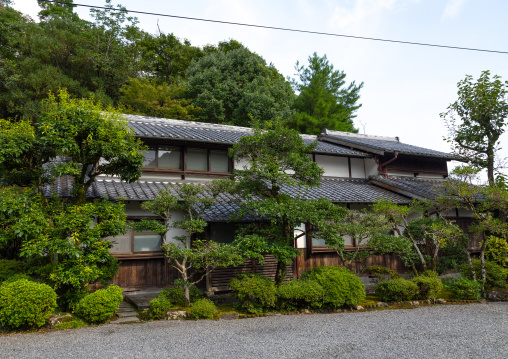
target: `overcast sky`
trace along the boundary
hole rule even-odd
[[[305,64],[309,55],[316,51],[320,56],[325,54],[335,68],[346,72],[348,81],[364,82],[360,101],[363,105],[357,114],[355,122],[361,133],[397,137],[403,142],[449,152],[449,146],[443,141],[446,131],[440,115],[457,97],[457,82],[469,74],[478,79],[482,70],[488,70],[508,80],[507,54],[500,54],[436,48],[253,28],[153,16],[137,15],[144,30],[153,33],[157,32],[157,21],[161,31],[190,40],[193,45],[202,46],[233,38],[239,41],[271,63],[285,76],[294,76],[294,66],[297,60]],[[506,39],[508,32],[508,0],[291,0],[225,0],[145,1],[123,0],[112,3],[120,3],[128,9],[190,17],[368,37],[504,51],[508,51]],[[36,0],[15,0],[14,7],[36,19],[39,11]],[[75,3],[104,6],[104,0],[75,0]],[[504,135],[501,144],[507,147],[501,153],[504,157],[508,156],[508,134]],[[89,9],[77,7],[77,11],[83,19],[88,17]]]

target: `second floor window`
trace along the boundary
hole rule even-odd
[[[231,162],[225,150],[218,150],[203,148],[197,148],[178,146],[172,146],[154,145],[144,152],[144,156],[143,169],[171,170],[193,171],[210,172],[219,172],[224,173],[231,172]]]

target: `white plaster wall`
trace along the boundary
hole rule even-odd
[[[333,177],[349,177],[348,161],[347,157],[332,156],[322,155],[315,155],[316,162],[324,171],[324,176]]]
[[[296,240],[296,247],[299,248],[306,248],[306,235],[305,235],[303,236],[302,236]],[[294,236],[296,237],[301,234],[305,231],[305,224],[302,223],[299,227],[295,228],[294,232]]]
[[[352,178],[366,178],[365,173],[365,164],[364,159],[360,158],[351,158],[351,174]]]
[[[166,243],[175,243],[179,244],[181,243],[173,238],[176,236],[180,236],[185,235],[188,233],[187,232],[181,229],[172,228],[167,232],[166,237]],[[175,221],[183,219],[185,213],[181,212],[173,212],[172,215],[172,221]]]
[[[235,158],[234,161],[234,168],[236,169],[240,169],[240,170],[249,168],[249,163],[246,159],[240,158],[242,159]]]
[[[141,181],[177,181],[181,180],[181,175],[173,174],[167,174],[159,173],[161,174],[153,173],[143,173],[141,177],[140,178]]]
[[[367,179],[369,176],[373,176],[378,175],[377,164],[373,158],[365,158],[364,160],[365,174]]]
[[[153,216],[154,214],[141,208],[141,203],[143,202],[137,201],[128,201],[124,203],[126,204],[125,205],[124,209],[128,217],[129,216]]]

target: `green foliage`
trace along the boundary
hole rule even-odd
[[[354,81],[347,86],[345,80],[346,75],[343,71],[335,70],[333,65],[329,63],[325,54],[321,58],[315,53],[308,58],[309,64],[307,68],[300,66],[298,62],[295,66],[299,80],[293,80],[293,86],[299,94],[295,101],[294,106],[297,112],[292,119],[291,127],[303,133],[319,135],[324,128],[348,132],[358,132],[354,127],[353,120],[356,116],[355,112],[362,106],[356,102],[360,99],[359,91],[363,86],[363,82],[357,86]]]
[[[193,105],[203,109],[197,117],[200,121],[215,123],[222,123],[241,126],[251,126],[251,118],[264,122],[277,118],[289,118],[292,112],[290,108],[294,98],[294,94],[290,85],[278,71],[271,65],[267,66],[265,61],[258,55],[251,52],[243,46],[229,51],[216,51],[210,52],[190,65],[187,71],[187,89],[189,98],[193,99]]]
[[[164,289],[159,293],[158,298],[161,299],[165,299],[177,306],[186,306],[186,302],[185,298],[184,289],[181,285],[173,287]],[[189,293],[190,303],[192,303],[198,300],[203,297],[203,293],[195,286],[191,286],[189,289]]]
[[[390,276],[390,278],[395,278],[400,277],[398,273],[388,268],[381,266],[370,266],[365,269],[365,272],[372,276],[376,277],[378,280],[384,277],[385,276]]]
[[[403,237],[394,236],[392,235],[378,234],[368,240],[369,246],[375,253],[384,254],[394,253],[401,259],[405,266],[410,267],[414,266],[418,262],[419,258],[410,239]]]
[[[66,322],[61,323],[56,325],[54,328],[58,330],[76,329],[88,326],[87,323],[78,318],[73,318],[73,320]]]
[[[410,280],[418,286],[418,292],[417,299],[423,300],[428,299],[436,299],[439,292],[442,290],[443,286],[441,279],[437,278],[437,273],[430,271],[426,271],[419,276]]]
[[[210,300],[206,298],[202,298],[193,303],[192,303],[191,307],[190,316],[196,319],[211,319],[217,314],[218,310],[214,303]]]
[[[233,183],[228,180],[215,180],[205,184],[191,183],[186,183],[176,186],[162,189],[153,200],[145,202],[142,206],[145,210],[159,215],[164,221],[163,225],[155,221],[143,221],[131,224],[134,229],[140,231],[150,229],[160,234],[163,239],[162,249],[171,264],[179,273],[186,300],[186,306],[190,306],[189,288],[200,281],[217,267],[224,267],[241,264],[244,260],[237,249],[233,246],[212,241],[207,241],[197,238],[193,240],[192,237],[201,235],[204,231],[207,224],[202,218],[203,214],[211,207],[219,195],[229,190]],[[175,241],[171,242],[166,242],[166,234],[172,228],[182,229],[187,234],[174,237]],[[183,219],[173,221],[171,215],[175,212],[183,213]]]
[[[13,282],[4,282],[0,287],[0,324],[5,327],[13,329],[22,328],[38,328],[44,325],[56,306],[57,295],[52,288],[45,284],[33,282],[25,279],[21,279]]]
[[[377,284],[375,288],[375,293],[378,298],[383,301],[389,302],[394,301],[406,301],[410,300],[414,298],[418,295],[418,286],[415,282],[406,280],[402,278],[395,278],[387,281],[383,281]]]
[[[315,234],[328,240],[333,240],[340,245],[343,240],[337,233],[334,225],[345,217],[347,210],[335,205],[325,198],[314,200],[302,198],[307,188],[319,186],[323,170],[307,155],[314,150],[316,143],[306,145],[296,131],[289,129],[280,120],[268,124],[264,130],[256,128],[253,135],[243,137],[230,151],[231,158],[247,160],[250,165],[233,171],[236,184],[235,191],[245,199],[240,205],[241,209],[234,218],[241,220],[246,217],[265,218],[266,222],[262,225],[250,226],[251,233],[245,231],[235,239],[234,244],[241,245],[241,250],[258,259],[264,254],[273,254],[277,260],[276,284],[281,285],[286,275],[286,264],[291,262],[299,253],[294,247],[294,230],[303,223],[309,223],[320,230],[314,230]],[[288,186],[296,189],[300,195],[292,197],[287,192]]]
[[[501,266],[508,267],[508,243],[506,239],[493,236],[489,236],[487,239],[485,254],[485,258],[490,261],[494,262]]]
[[[27,268],[26,267],[26,263],[20,261],[4,259],[0,259],[0,283],[17,274],[21,274],[25,272]]]
[[[496,152],[499,148],[500,137],[505,131],[506,120],[508,116],[508,81],[503,82],[500,76],[491,76],[489,71],[483,71],[477,81],[473,82],[472,76],[468,75],[458,83],[458,99],[448,107],[447,112],[440,114],[448,127],[449,133],[447,140],[452,146],[453,151],[478,169],[487,169],[488,182],[492,186],[495,182],[495,174]]]
[[[248,313],[259,314],[264,312],[274,307],[276,303],[277,290],[273,281],[265,276],[254,274],[241,274],[231,280],[230,285],[232,289],[232,293],[236,298],[238,302],[237,304],[238,308]]]
[[[445,288],[452,292],[454,299],[474,300],[478,300],[480,297],[481,284],[475,281],[460,277],[446,284]]]
[[[324,295],[323,302],[325,306],[336,308],[343,306],[354,306],[365,299],[365,288],[361,280],[355,275],[345,268],[332,266],[320,266],[307,271],[302,276],[302,280],[312,280],[321,285],[324,290]]]
[[[313,280],[300,280],[296,279],[286,283],[276,289],[280,308],[287,311],[292,311],[305,308],[320,308],[323,304],[323,300],[325,292],[322,286]]]
[[[30,277],[28,274],[22,273],[17,273],[7,278],[3,283],[9,283],[17,281],[23,279],[25,280],[37,282],[34,278]]]
[[[164,297],[159,295],[158,297],[150,301],[148,313],[149,318],[154,319],[163,319],[166,314],[166,312],[170,309],[172,305],[170,301]]]
[[[79,301],[74,311],[74,313],[89,323],[98,324],[107,322],[118,309],[120,304],[123,300],[122,294],[123,290],[119,287],[115,285],[111,285],[106,289],[100,289],[88,295]]]
[[[508,286],[508,269],[502,267],[496,263],[489,261],[485,261],[486,276],[486,280],[485,285],[489,288],[503,288]],[[468,279],[473,279],[471,268],[469,263],[464,263],[461,268],[461,272],[464,277]],[[473,267],[478,278],[481,271],[481,260],[473,260]]]

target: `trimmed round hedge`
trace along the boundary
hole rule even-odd
[[[118,310],[120,302],[123,301],[122,289],[114,284],[105,289],[100,289],[86,296],[80,300],[73,312],[89,323],[96,324],[104,323],[108,321],[114,313]]]
[[[152,319],[163,319],[166,314],[166,312],[170,309],[172,305],[170,301],[164,297],[157,297],[150,301],[148,313],[148,316]]]
[[[238,302],[237,307],[245,312],[255,314],[259,314],[275,306],[276,302],[276,296],[277,290],[273,281],[270,279],[264,276],[256,274],[241,274],[229,281],[232,289],[232,293],[236,298]]]
[[[414,282],[406,280],[402,278],[394,278],[387,281],[383,281],[376,285],[375,289],[375,293],[377,297],[381,300],[386,302],[399,301],[406,301],[411,300],[418,295],[418,285]]]
[[[6,282],[0,285],[0,324],[5,327],[10,329],[25,328],[38,328],[44,325],[46,321],[56,307],[57,296],[54,290],[46,284],[34,282],[26,279],[21,279],[11,282]]]
[[[326,306],[337,308],[345,305],[348,306],[356,306],[357,304],[365,299],[365,287],[360,278],[345,268],[332,266],[320,266],[303,273],[302,280],[311,280],[317,282],[324,290],[323,304]]]
[[[210,300],[206,298],[202,298],[193,303],[191,306],[190,317],[197,319],[212,319],[218,311],[214,303]]]
[[[277,295],[279,299],[279,307],[283,310],[291,311],[306,308],[320,308],[323,304],[323,300],[325,292],[322,286],[314,280],[301,280],[295,279],[280,286],[277,290]]]
[[[438,294],[442,290],[443,286],[441,279],[437,278],[437,273],[430,271],[426,271],[421,275],[410,280],[418,286],[418,290],[417,299],[421,300],[430,299],[436,299]]]

